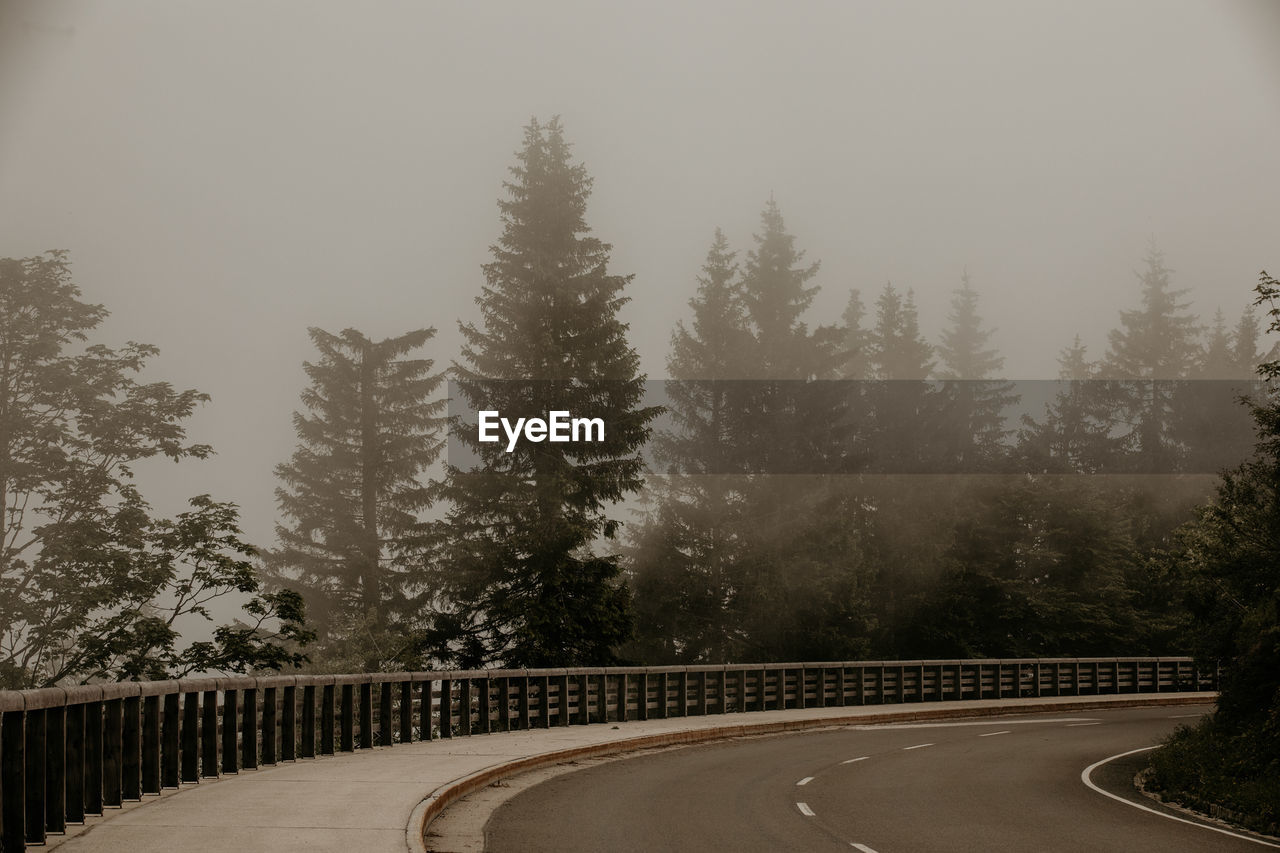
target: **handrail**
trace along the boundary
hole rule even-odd
[[[0,850],[13,853],[126,801],[265,765],[424,740],[524,729],[681,716],[813,707],[1048,696],[1217,690],[1218,672],[1204,672],[1188,657],[1125,657],[821,662],[520,670],[483,670],[189,679],[117,683],[0,692]]]

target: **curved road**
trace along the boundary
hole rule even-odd
[[[859,851],[863,853],[1043,851],[1153,853],[1212,851],[1255,853],[1275,848],[1154,815],[1105,797],[1082,783],[1081,771],[1098,760],[1156,743],[1175,727],[1210,709],[1182,706],[983,718],[944,723],[869,726],[736,741],[629,758],[562,775],[527,790],[497,809],[485,828],[486,852],[503,853],[630,851]],[[1091,779],[1105,789],[1123,791],[1142,760],[1142,753],[1101,766]]]

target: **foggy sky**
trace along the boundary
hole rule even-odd
[[[496,201],[529,117],[558,114],[596,185],[587,216],[597,236],[614,244],[612,272],[636,274],[624,315],[649,377],[662,378],[669,339],[717,225],[744,255],[771,192],[808,259],[823,263],[811,323],[834,322],[854,286],[870,306],[885,281],[916,290],[924,333],[934,342],[966,268],[1013,378],[1055,377],[1057,353],[1079,332],[1097,358],[1120,309],[1134,306],[1146,242],[1154,238],[1206,321],[1219,306],[1235,322],[1261,269],[1280,272],[1280,5],[1257,2],[983,2],[677,3],[230,2],[226,1],[10,2],[0,13],[0,257],[23,257],[65,247],[85,298],[112,310],[98,341],[144,340],[162,348],[151,374],[214,396],[192,423],[192,437],[218,449],[212,461],[148,466],[149,495],[168,512],[199,491],[242,504],[250,540],[272,545],[274,466],[290,455],[309,325],[386,336],[429,325],[440,331],[426,354],[445,366],[458,354],[457,320],[473,319],[488,247],[501,233]]]

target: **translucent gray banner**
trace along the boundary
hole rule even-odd
[[[1244,380],[1102,380],[930,381],[673,380],[626,383],[606,380],[450,381],[448,464],[465,472],[494,466],[513,471],[542,453],[581,464],[638,452],[653,472],[664,474],[1139,473],[1143,474],[1216,473],[1250,458],[1256,437],[1249,409],[1241,400],[1270,394],[1259,382]],[[652,411],[647,438],[639,442],[643,409]]]

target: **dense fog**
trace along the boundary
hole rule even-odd
[[[215,446],[214,460],[186,466],[179,483],[159,464],[152,497],[175,503],[198,488],[241,503],[250,539],[268,541],[275,514],[271,468],[289,456],[310,326],[387,336],[428,325],[440,330],[424,353],[444,366],[458,356],[457,320],[475,320],[481,266],[500,230],[495,204],[530,116],[561,115],[574,153],[596,181],[586,216],[597,237],[614,244],[612,271],[635,275],[622,316],[649,378],[664,378],[669,338],[696,286],[695,278],[716,226],[745,253],[765,202],[774,197],[807,260],[821,262],[810,323],[834,322],[854,286],[873,299],[886,282],[915,291],[923,334],[935,342],[946,323],[951,293],[967,270],[1009,377],[1056,378],[1058,353],[1078,334],[1097,358],[1120,311],[1134,306],[1147,243],[1154,239],[1205,324],[1219,307],[1234,323],[1260,270],[1274,260],[1280,226],[1274,146],[1280,126],[1277,12],[1267,2],[1192,3],[748,4],[161,3],[7,2],[0,20],[0,229],[10,258],[66,248],[84,297],[111,310],[102,338],[156,343],[155,375],[213,395],[193,420],[192,435]]]

